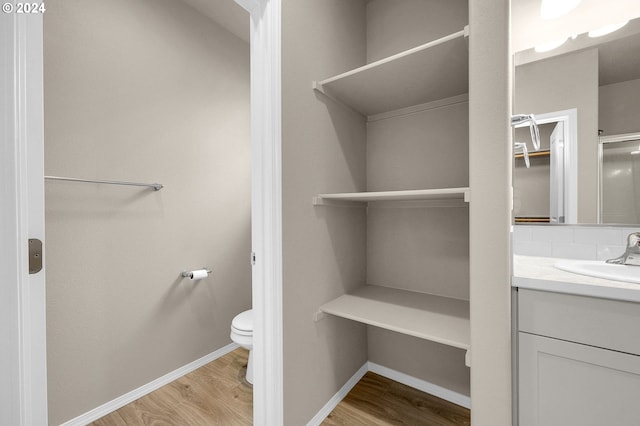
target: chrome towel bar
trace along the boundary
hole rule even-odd
[[[154,191],[158,191],[163,188],[163,185],[158,183],[147,183],[125,182],[120,181],[98,180],[82,179],[65,177],[49,176],[44,176],[45,179],[52,180],[66,181],[79,182],[94,183],[105,184],[120,185],[135,186],[139,186],[152,188]]]

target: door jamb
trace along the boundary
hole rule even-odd
[[[254,364],[253,417],[255,425],[280,425],[284,423],[283,394],[283,316],[282,294],[283,290],[282,263],[282,194],[281,125],[281,0],[235,0],[250,13],[251,87],[252,213],[252,250],[254,254],[252,277],[252,288],[254,323],[253,348]]]
[[[0,335],[5,347],[0,353],[0,370],[3,386],[0,390],[0,424],[47,425],[46,326],[45,271],[30,275],[28,263],[28,239],[34,237],[44,242],[43,96],[43,22],[41,14],[2,13],[1,20],[0,54],[3,66],[0,72],[0,86],[3,94],[0,103],[0,114],[2,118],[0,168],[2,176],[0,188],[1,205],[0,212],[0,250],[0,268],[3,272],[1,308],[3,314],[0,329]]]

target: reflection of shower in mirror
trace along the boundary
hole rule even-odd
[[[640,133],[630,133],[626,134],[603,136],[599,137],[599,147],[598,151],[599,161],[599,184],[598,199],[599,209],[598,222],[605,224],[623,223],[627,224],[640,223],[640,154]]]

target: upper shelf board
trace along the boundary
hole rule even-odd
[[[314,89],[351,107],[364,115],[369,116],[406,107],[430,102],[468,93],[468,51],[466,39],[468,35],[468,25],[462,30],[458,32],[341,74],[321,81],[314,82]]]
[[[470,332],[469,305],[468,301],[385,287],[367,285],[353,293],[341,296],[321,306],[319,311],[420,338],[463,349],[470,350]]]
[[[469,201],[469,187],[463,187],[461,188],[427,189],[421,190],[404,190],[392,191],[370,192],[344,193],[320,194],[313,198],[313,205],[319,205],[326,204],[325,201],[336,202],[362,202],[385,201],[406,201],[429,200],[441,200],[462,199],[467,202]]]

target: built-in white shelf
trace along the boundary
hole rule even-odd
[[[386,287],[367,285],[352,293],[343,295],[321,306],[320,311],[326,313],[424,339],[466,350],[470,349],[469,301]]]
[[[461,31],[338,75],[314,83],[314,89],[334,98],[367,116],[465,94],[468,90],[468,51],[467,44],[468,26]]]
[[[459,199],[469,202],[469,187],[461,187],[459,188],[428,189],[418,190],[405,190],[391,191],[369,192],[343,193],[320,194],[313,198],[313,204],[316,205],[330,204],[342,202],[361,202],[388,201],[410,201],[447,200],[452,200]]]

